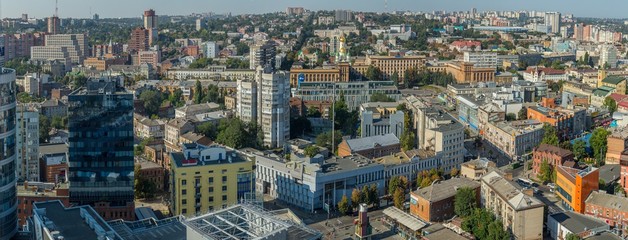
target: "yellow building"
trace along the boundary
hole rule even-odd
[[[350,78],[351,66],[347,63],[341,63],[314,69],[305,69],[301,67],[295,67],[291,68],[290,73],[290,85],[296,87],[301,82],[349,82]]]
[[[170,154],[171,160],[171,172],[170,176],[171,190],[171,212],[175,215],[193,216],[229,206],[238,203],[246,194],[254,192],[254,174],[253,169],[254,163],[236,151],[219,146],[206,147],[195,144],[183,144],[183,152],[174,152]]]
[[[626,86],[627,82],[625,77],[623,76],[607,76],[601,81],[601,85],[600,87],[604,86],[614,88],[616,93],[621,94],[625,94],[626,92]]]
[[[406,70],[410,69],[414,69],[418,71],[426,66],[426,56],[378,56],[368,55],[365,60],[363,67],[354,66],[359,73],[365,74],[369,66],[373,66],[380,69],[382,73],[383,80],[389,80],[396,72],[399,76],[398,81],[402,83],[405,76]]]

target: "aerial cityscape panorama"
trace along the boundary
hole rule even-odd
[[[594,1],[400,0],[291,0],[173,1],[161,0],[0,0],[0,240],[321,240],[325,239],[454,240],[628,240],[628,27],[627,2],[615,0]]]

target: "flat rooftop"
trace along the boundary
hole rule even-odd
[[[56,200],[54,201],[40,202],[34,203],[34,211],[41,211],[33,214],[38,215],[50,231],[57,231],[67,240],[99,239],[96,231],[101,231],[114,239],[121,239],[115,232],[91,207],[87,206],[74,207],[70,208],[65,208],[60,201]],[[87,220],[94,223],[92,224],[88,224]]]
[[[109,221],[108,223],[116,232],[119,235],[126,240],[183,240],[187,239],[186,226],[182,223],[183,219],[181,216],[177,216],[160,220],[152,218],[136,221],[127,221],[119,220]]]

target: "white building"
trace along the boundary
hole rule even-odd
[[[236,116],[242,120],[246,122],[256,121],[257,117],[257,82],[250,80],[237,80],[237,93]]]
[[[396,111],[393,113],[387,115],[383,115],[375,110],[368,109],[360,113],[361,123],[360,122],[361,136],[362,138],[379,135],[382,135],[390,133],[394,134],[397,138],[401,138],[404,131],[404,111]]]
[[[464,60],[463,58],[464,62],[469,63],[473,63],[476,68],[496,68],[497,66],[497,53],[495,52],[471,52],[467,51],[463,54]]]
[[[209,41],[202,44],[202,48],[204,52],[203,52],[205,57],[208,58],[214,58],[218,57],[218,54],[220,50],[218,45],[217,43],[213,41]]]
[[[276,54],[276,47],[271,41],[263,45],[255,45],[250,48],[249,58],[250,64],[250,69],[256,69],[260,66],[264,68],[268,65],[274,70],[275,64],[276,58],[275,60]]]
[[[557,12],[546,12],[545,15],[545,25],[549,27],[547,28],[550,28],[551,33],[560,33],[561,19],[561,13]]]
[[[40,169],[39,164],[39,112],[34,107],[21,105],[17,107],[16,118],[16,145],[17,157],[16,166],[18,178],[24,181],[32,181],[36,182],[40,181],[39,174]]]
[[[599,56],[598,66],[600,66],[603,68],[607,63],[610,68],[616,68],[617,66],[617,50],[614,45],[610,44],[604,44],[598,46]]]
[[[72,64],[82,64],[84,59],[89,56],[88,43],[85,34],[58,34],[54,35],[47,35],[45,39],[45,46],[35,46],[31,48],[31,60],[65,59],[65,58],[69,57]]]
[[[290,97],[290,91],[289,72],[284,72],[270,73],[269,71],[265,71],[258,67],[256,77],[258,84],[258,101],[257,103],[258,123],[262,128],[264,135],[264,145],[271,147],[282,147],[285,141],[290,140],[290,107],[289,103]]]

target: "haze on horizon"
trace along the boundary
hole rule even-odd
[[[263,13],[284,11],[286,7],[302,7],[312,10],[350,9],[356,11],[381,12],[385,10],[385,0],[320,0],[316,1],[302,0],[232,0],[226,1],[210,0],[80,0],[59,0],[59,16],[63,18],[89,18],[97,12],[101,18],[134,17],[139,17],[145,9],[154,8],[159,15],[185,15],[208,12],[241,14],[246,13]],[[431,11],[435,10],[458,11],[468,11],[475,7],[478,11],[493,10],[521,10],[558,11],[564,13],[571,13],[578,17],[619,18],[627,18],[625,11],[628,7],[628,0],[604,0],[600,1],[582,0],[437,0],[388,0],[388,10]],[[54,0],[1,0],[1,17],[18,18],[23,13],[27,13],[29,17],[42,18],[53,15],[55,6]]]

